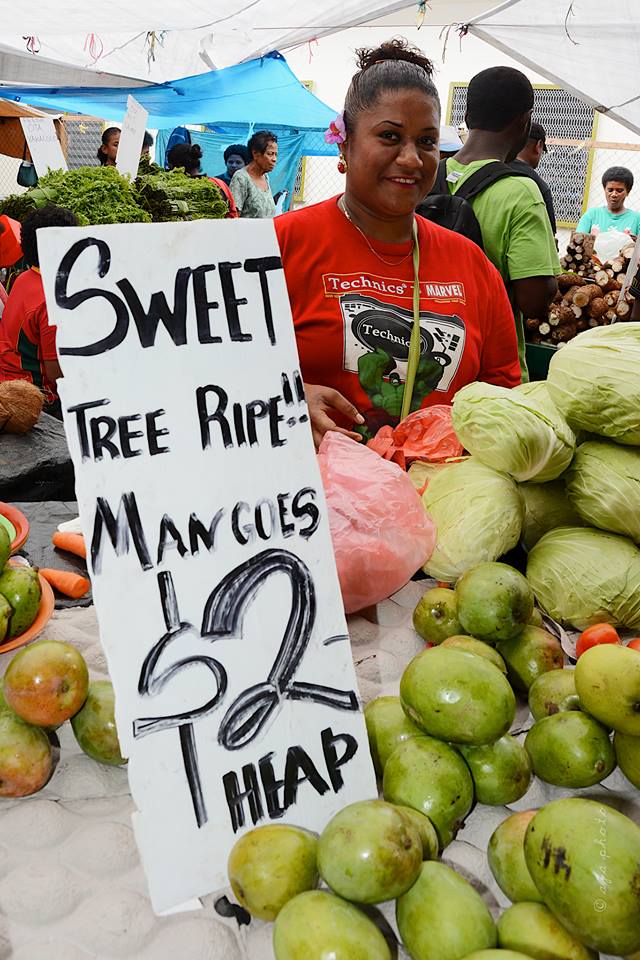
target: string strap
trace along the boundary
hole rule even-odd
[[[419,278],[420,258],[419,240],[417,222],[414,217],[413,224],[413,236],[414,240],[413,251],[414,280],[413,287],[413,324],[410,341],[408,357],[406,378],[401,411],[401,420],[409,415],[420,356],[421,339],[420,316],[420,282]]]

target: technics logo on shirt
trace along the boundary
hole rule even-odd
[[[351,293],[339,298],[344,325],[344,347],[343,364],[345,370],[358,374],[364,388],[374,358],[362,359],[373,353],[382,361],[386,356],[386,363],[378,371],[384,380],[404,382],[413,320],[412,311],[403,307],[385,303],[371,297]],[[429,390],[448,391],[460,364],[464,351],[466,332],[463,320],[457,316],[442,315],[428,311],[420,311],[421,333],[420,367],[429,381]]]
[[[412,300],[413,296],[413,281],[405,281],[363,273],[352,273],[348,274],[324,274],[323,278],[325,297],[339,297],[351,293],[376,293],[385,294],[398,298]],[[421,298],[431,299],[437,302],[458,302],[466,305],[466,294],[463,282],[450,282],[422,281],[420,285]]]

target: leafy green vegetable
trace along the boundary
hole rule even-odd
[[[135,184],[136,197],[139,205],[151,215],[154,222],[203,219],[218,219],[224,217],[228,211],[228,207],[218,187],[207,178],[189,177],[180,168],[170,171],[151,172],[138,177]]]
[[[640,323],[618,323],[613,325],[594,328],[580,334],[555,354],[550,363],[547,381],[551,398],[572,428],[608,437],[625,445],[640,446]]]
[[[640,450],[604,441],[587,441],[579,447],[573,462],[566,475],[566,486],[568,498],[580,516],[589,524],[602,529],[627,536],[640,543]]]
[[[517,544],[520,535],[524,512],[522,500],[515,482],[504,473],[500,473],[472,458],[464,461],[446,466],[431,479],[422,497],[423,505],[434,521],[437,529],[437,542],[433,555],[424,567],[425,572],[439,580],[453,582],[468,569],[483,561],[494,561]]]
[[[567,498],[564,482],[561,479],[545,483],[526,483],[520,485],[520,491],[523,499],[525,510],[522,538],[523,547],[530,551],[543,535],[553,529],[563,526],[580,526],[584,523]]]
[[[570,464],[575,446],[575,436],[551,401],[545,382],[530,383],[511,389],[477,381],[459,390],[454,399],[452,410],[453,423],[458,437],[465,447],[476,459],[510,475],[516,480],[544,482],[556,479]]]
[[[129,179],[119,174],[115,167],[82,167],[68,172],[54,171],[41,178],[34,191],[39,191],[50,199],[43,202],[54,202],[60,206],[72,210],[76,215],[81,225],[92,224],[151,222],[151,217],[138,205],[133,187]],[[39,206],[44,204],[36,200]]]
[[[568,623],[581,630],[592,624],[606,622],[635,629],[640,627],[640,551],[628,538],[594,529],[578,527],[561,527],[544,535],[529,553],[526,575],[542,608],[557,621]]]

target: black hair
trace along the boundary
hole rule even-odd
[[[602,176],[602,186],[605,187],[608,182],[622,182],[629,193],[632,189],[634,184],[634,177],[632,172],[627,168],[620,166],[614,166],[607,169]]]
[[[101,144],[97,151],[97,157],[101,165],[107,165],[107,159],[102,149],[103,146],[108,146],[110,139],[116,134],[120,134],[121,132],[120,128],[114,127],[109,127],[102,132]]]
[[[246,166],[250,162],[252,158],[246,145],[242,144],[232,144],[225,149],[223,154],[224,162],[226,163],[230,156],[235,155],[240,156],[244,161]]]
[[[143,148],[150,148],[153,144],[153,137],[149,131],[145,131],[143,139]]]
[[[39,261],[36,236],[36,232],[39,228],[58,226],[77,226],[77,219],[74,213],[68,209],[53,204],[49,204],[29,213],[24,220],[21,227],[21,244],[25,260],[31,266],[39,267]]]
[[[436,102],[439,114],[441,111],[439,96],[432,79],[434,68],[432,62],[426,58],[418,48],[412,46],[403,38],[394,38],[373,49],[363,48],[357,50],[356,55],[359,71],[353,76],[345,98],[344,111],[345,126],[348,134],[353,131],[357,115],[375,104],[382,93],[392,90],[411,89],[419,90]]]
[[[493,132],[502,132],[517,118],[533,109],[534,93],[530,80],[520,71],[510,67],[499,66],[486,69],[474,76],[468,85],[466,116],[466,122],[469,129],[478,129]]]
[[[252,160],[254,151],[260,154],[264,154],[269,144],[278,142],[277,135],[272,132],[264,129],[253,134],[249,140],[247,146],[247,150]]]
[[[190,174],[200,168],[200,161],[203,155],[201,147],[197,144],[192,144],[180,143],[173,146],[169,152],[167,158],[169,169],[179,168],[183,168],[186,174]]]

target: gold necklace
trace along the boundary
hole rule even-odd
[[[346,206],[343,194],[338,201],[338,206],[345,217],[360,234],[365,241],[370,250],[376,258],[387,265],[396,266],[402,265],[406,261],[412,256],[414,244],[413,242],[410,251],[399,260],[388,260],[376,251],[366,235],[358,225],[353,220]]]

